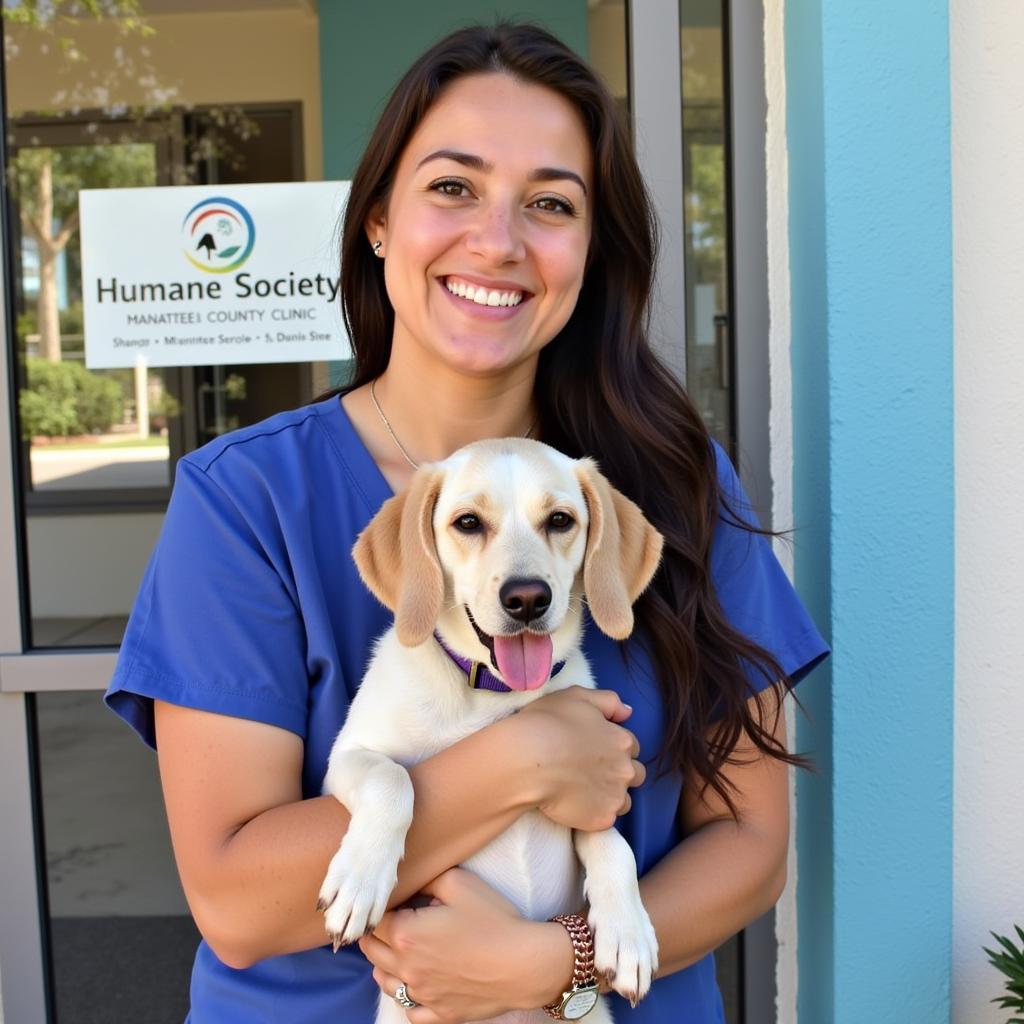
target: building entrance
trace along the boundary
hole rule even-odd
[[[0,372],[0,811],[11,826],[0,835],[0,874],[6,906],[0,929],[0,997],[5,1021],[180,1022],[187,1011],[189,970],[198,937],[178,882],[164,818],[155,758],[100,703],[138,584],[161,525],[178,458],[226,431],[305,403],[345,377],[345,362],[93,370],[85,367],[77,194],[83,189],[347,179],[395,75],[443,31],[480,16],[476,2],[448,0],[432,7],[436,20],[421,26],[412,0],[395,3],[409,18],[312,0],[126,0],[77,6],[5,2],[3,108],[7,197],[0,321],[7,345]],[[633,122],[648,179],[661,189],[665,311],[657,311],[657,336],[721,441],[734,441],[735,350],[731,301],[727,2],[672,0],[630,6],[622,0],[527,0],[508,12],[544,23],[592,60]],[[722,949],[718,965],[730,1024],[740,1024],[743,971],[739,940]],[[117,242],[127,250],[147,245],[147,224]],[[390,46],[369,56],[367,40],[384,37]],[[649,47],[673,39],[667,61]],[[669,164],[649,146],[667,139]]]

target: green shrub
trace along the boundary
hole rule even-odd
[[[1024,930],[1015,924],[1014,928],[1023,946],[1018,947],[1009,939],[992,932],[1001,949],[996,951],[983,947],[991,962],[1005,977],[1005,987],[1008,994],[992,999],[991,1002],[999,1003],[1002,1008],[1011,1010],[1013,1015],[1006,1024],[1024,1024],[1024,976]]]
[[[27,386],[21,393],[19,404],[23,437],[28,439],[34,436],[66,436],[107,430],[123,418],[124,398],[122,389],[116,381],[92,373],[79,363],[66,362],[56,363],[33,358],[26,361]]]
[[[23,437],[28,440],[35,436],[66,436],[77,432],[77,419],[74,396],[45,395],[34,391],[24,390],[21,394],[19,404]]]

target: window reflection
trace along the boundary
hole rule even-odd
[[[732,433],[730,383],[728,213],[725,86],[726,65],[723,3],[719,0],[681,0],[682,105],[687,335],[687,386],[713,435],[728,448]]]
[[[628,56],[627,37],[627,10],[624,0],[591,0],[587,3],[589,62],[601,77],[618,105],[628,114],[629,108]]]
[[[152,186],[158,183],[157,152],[154,143],[41,144],[49,134],[56,141],[60,134],[39,124],[32,133],[35,144],[17,145],[25,131],[16,132],[9,171],[12,198],[19,215],[20,240],[19,309],[16,323],[17,345],[24,377],[19,397],[20,434],[29,447],[30,484],[33,490],[47,492],[104,488],[167,487],[169,457],[166,418],[176,405],[160,371],[92,370],[85,367],[80,241],[78,229],[78,191],[83,188]],[[136,240],[124,239],[124,245],[137,244]]]
[[[193,0],[105,0],[100,4],[5,2],[2,7],[5,35],[7,178],[11,199],[19,425],[33,647],[117,643],[162,519],[177,458],[227,431],[308,401],[328,386],[328,364],[91,369],[84,362],[78,193],[84,189],[320,179],[323,159],[318,19],[315,4],[292,2],[198,4]],[[150,243],[143,223],[134,237],[119,240],[126,253]]]
[[[98,1024],[109,1021],[144,1021],[150,1024],[180,1024],[187,1014],[191,964],[199,938],[180,885],[172,855],[155,758],[103,705],[99,692],[39,694],[35,697],[51,939],[58,1024]]]

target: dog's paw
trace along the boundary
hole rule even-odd
[[[598,975],[606,977],[612,988],[629,1001],[633,1007],[646,995],[658,966],[658,947],[656,934],[638,894],[624,905],[622,900],[599,900],[590,904],[589,923],[594,933],[595,968]]]
[[[381,843],[379,835],[376,842],[352,833],[351,828],[330,864],[319,894],[317,910],[324,913],[325,927],[335,952],[343,945],[351,944],[376,927],[386,911],[388,900],[397,880],[397,868],[404,848],[404,833],[395,841]]]

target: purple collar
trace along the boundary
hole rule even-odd
[[[494,674],[484,663],[473,661],[458,654],[447,645],[439,633],[435,631],[434,636],[441,647],[451,660],[467,675],[469,687],[473,689],[507,693],[512,692],[511,688]],[[553,678],[566,665],[563,661],[556,663],[553,667],[549,678]]]

